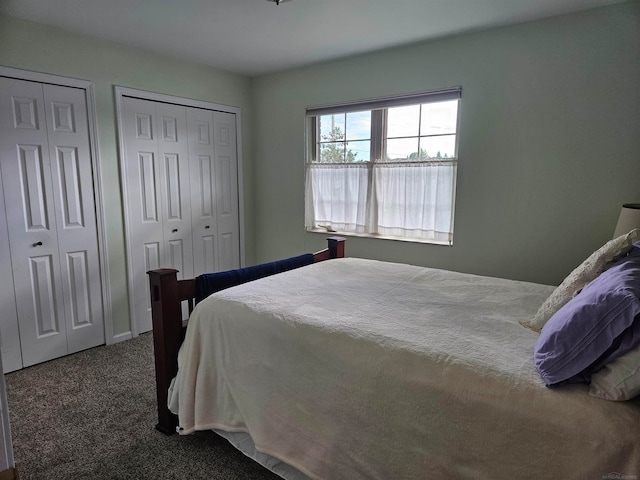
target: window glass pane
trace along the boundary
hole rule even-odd
[[[368,140],[364,141],[350,141],[347,143],[346,154],[346,162],[368,162],[370,159],[371,142]]]
[[[371,111],[364,111],[362,112],[351,112],[346,114],[346,140],[359,140],[370,139],[371,131]]]
[[[401,161],[416,158],[418,155],[418,137],[413,138],[403,139],[391,139],[387,140],[386,161]]]
[[[345,128],[345,113],[340,114],[324,115],[318,118],[319,125],[320,141],[333,141],[344,140]]]
[[[319,162],[326,163],[344,163],[344,142],[331,142],[329,143],[324,143],[320,144],[320,157]]]
[[[420,109],[420,105],[413,105],[409,106],[388,108],[387,127],[387,138],[413,136],[418,136]]]
[[[427,156],[431,158],[455,158],[455,147],[456,135],[442,135],[444,136],[424,137],[420,137],[420,150],[426,152]]]
[[[458,99],[451,101],[441,102],[426,104],[422,104],[421,121],[421,130],[420,135],[428,135],[451,134],[456,133],[458,105]]]

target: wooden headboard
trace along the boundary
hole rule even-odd
[[[195,278],[177,280],[178,270],[165,268],[148,271],[151,299],[157,399],[158,413],[158,420],[157,429],[166,434],[173,434],[177,425],[177,416],[169,411],[167,405],[167,396],[170,383],[177,373],[177,358],[179,349],[184,338],[186,326],[182,319],[182,302],[187,301],[190,314],[194,308],[195,286]],[[341,237],[329,237],[327,248],[313,254],[315,262],[344,257],[345,239]]]

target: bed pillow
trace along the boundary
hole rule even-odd
[[[552,385],[564,382],[582,373],[589,374],[588,368],[606,355],[618,337],[631,327],[635,319],[640,313],[640,247],[634,247],[627,257],[620,260],[590,283],[577,295],[558,310],[544,326],[534,348],[534,360],[536,367],[547,385]],[[627,352],[618,350],[616,354],[620,356]]]
[[[640,229],[635,229],[610,241],[593,253],[568,275],[543,303],[531,321],[521,321],[522,325],[539,333],[549,319],[564,305],[572,299],[577,293],[606,269],[608,265],[626,254],[631,248],[633,243],[640,238]]]
[[[637,316],[630,327],[625,330],[621,335],[617,337],[609,349],[595,362],[588,367],[581,376],[589,383],[593,374],[598,371],[603,367],[613,362],[625,354],[639,347],[640,347],[640,316]]]
[[[606,365],[592,376],[589,392],[592,396],[608,400],[617,401],[626,401],[640,395],[640,346],[622,356],[613,362]]]

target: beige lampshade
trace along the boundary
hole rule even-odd
[[[614,238],[627,233],[636,228],[640,228],[640,204],[624,204],[622,207],[613,237]]]

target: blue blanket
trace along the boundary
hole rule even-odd
[[[275,274],[301,267],[310,264],[314,262],[314,255],[309,253],[281,260],[257,265],[234,270],[205,274],[196,277],[195,284],[195,300],[196,304],[213,293],[235,286]]]

